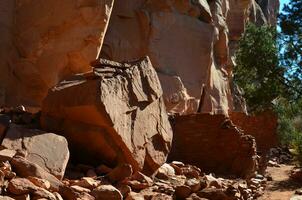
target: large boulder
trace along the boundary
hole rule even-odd
[[[4,102],[2,102],[0,97],[0,103],[13,104],[19,104],[39,106],[43,99],[47,94],[48,89],[56,84],[66,76],[76,73],[84,72],[90,69],[89,62],[93,61],[97,56],[103,41],[111,12],[113,4],[113,0],[62,0],[58,1],[48,0],[39,1],[35,0],[4,0],[0,2],[0,29],[1,33],[0,44],[0,67],[1,71],[0,78],[0,92],[5,95]]]
[[[122,163],[130,163],[135,171],[142,170],[148,174],[152,173],[165,162],[171,145],[172,137],[172,131],[168,119],[162,97],[162,90],[156,73],[151,64],[150,59],[146,58],[139,61],[130,63],[118,63],[101,59],[99,63],[95,63],[96,67],[93,73],[81,74],[68,81],[64,81],[51,90],[43,103],[42,110],[41,124],[44,129],[56,131],[67,137],[75,156],[83,162],[93,162],[97,164],[103,163],[112,167]]]
[[[17,151],[21,151],[25,156],[27,160],[34,163],[38,165],[46,171],[61,179],[63,178],[67,164],[69,159],[69,155],[68,144],[65,138],[61,136],[57,135],[53,133],[49,133],[44,131],[24,128],[23,126],[12,124],[9,128],[3,140],[2,144],[5,148]]]

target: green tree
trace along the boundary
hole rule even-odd
[[[236,63],[237,65],[234,70],[234,82],[242,88],[244,92],[244,96],[246,99],[249,110],[252,112],[264,110],[272,107],[272,101],[278,97],[284,92],[285,84],[283,77],[285,72],[283,67],[280,67],[278,57],[278,49],[276,39],[276,31],[274,27],[264,26],[258,27],[253,24],[248,24],[245,32],[239,42],[239,46],[236,55]]]
[[[296,90],[300,93],[302,85],[301,79],[302,69],[302,0],[291,0],[288,5],[285,5],[279,17],[279,26],[281,27],[280,40],[281,49],[280,50],[280,61],[282,65],[287,67],[287,73],[288,79],[290,79]]]

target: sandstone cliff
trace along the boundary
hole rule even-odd
[[[136,60],[148,55],[159,76],[164,93],[164,98],[168,112],[174,113],[187,114],[199,111],[206,113],[223,114],[227,115],[235,108],[241,112],[244,107],[233,103],[242,104],[242,101],[233,101],[232,92],[237,93],[230,85],[232,77],[233,59],[236,43],[243,31],[247,21],[251,21],[261,24],[267,23],[275,25],[277,12],[279,5],[279,0],[193,0],[189,1],[183,0],[116,0],[113,4],[113,0],[80,0],[47,1],[3,0],[0,6],[0,28],[1,32],[0,43],[0,67],[1,71],[0,80],[0,104],[22,104],[30,106],[40,106],[42,100],[46,95],[48,90],[61,80],[72,74],[90,70],[89,63],[97,57],[103,41],[104,43],[100,56],[108,59],[122,62]],[[105,36],[107,25],[108,31]]]

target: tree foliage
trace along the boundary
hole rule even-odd
[[[248,24],[245,32],[239,42],[239,46],[236,55],[236,61],[237,65],[234,70],[234,82],[242,88],[250,111],[258,111],[266,109],[272,106],[272,101],[282,94],[285,86],[283,77],[285,72],[283,67],[280,67],[278,59],[278,50],[276,40],[276,29],[268,26],[257,27],[255,24]]]
[[[267,26],[257,27],[253,24],[249,24],[239,43],[238,50],[236,54],[236,59],[237,65],[234,70],[234,80],[239,86],[243,88],[245,97],[250,111],[257,111],[272,108],[278,115],[278,131],[281,143],[295,149],[300,162],[302,165],[302,84],[302,0],[291,0],[289,4],[285,6],[279,17],[278,25],[279,25],[278,34],[275,27],[272,28]]]
[[[281,47],[280,52],[280,60],[281,64],[287,67],[287,70],[289,79],[293,80],[297,89],[301,90],[302,58],[302,0],[291,0],[289,4],[284,6],[283,10],[279,17],[279,25],[281,29],[280,37],[280,43]]]

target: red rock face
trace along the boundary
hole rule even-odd
[[[248,176],[252,174],[257,167],[256,154],[256,144],[253,137],[245,135],[236,128],[225,116],[221,115],[197,114],[195,115],[181,116],[177,117],[173,120],[174,142],[169,159],[170,160],[178,160],[195,165],[201,168],[202,170],[214,172],[220,174],[233,174],[239,176]]]
[[[162,97],[162,90],[156,73],[151,64],[147,58],[137,62],[122,64],[103,60],[99,67],[94,69],[94,74],[83,74],[62,82],[50,91],[43,103],[42,112],[42,127],[47,130],[52,130],[66,136],[70,145],[74,157],[78,157],[80,161],[91,162],[95,164],[103,163],[112,167],[122,163],[130,163],[135,171],[139,170],[148,174],[152,173],[165,162],[171,146],[172,138],[172,132],[165,109]]]
[[[234,124],[244,131],[245,134],[252,135],[256,140],[257,146],[257,150],[264,154],[269,151],[269,149],[274,147],[277,146],[278,142],[277,133],[277,116],[271,112],[264,112],[259,114],[255,116],[247,116],[247,115],[243,113],[234,112],[232,113],[231,113],[230,117]]]
[[[1,33],[0,45],[0,67],[1,71],[0,80],[0,104],[22,104],[26,105],[39,106],[46,95],[48,90],[64,78],[73,74],[87,71],[91,69],[89,63],[97,57],[99,48],[101,47],[111,12],[111,8],[113,4],[113,0],[62,0],[58,1],[48,0],[44,1],[26,0],[5,0],[0,2],[0,27]],[[2,98],[3,94],[6,98]]]

